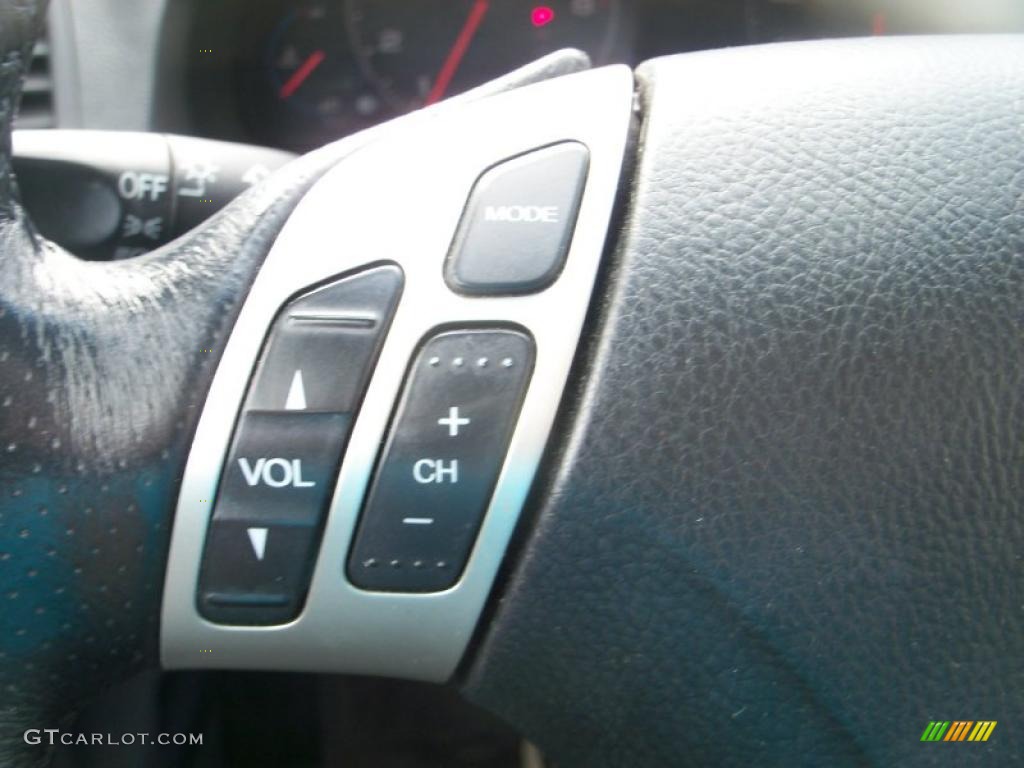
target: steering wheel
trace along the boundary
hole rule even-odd
[[[58,727],[86,698],[140,670],[158,665],[345,670],[453,681],[470,700],[508,720],[564,766],[712,765],[1014,765],[1024,760],[1024,226],[1024,40],[1016,37],[913,38],[781,44],[693,54],[576,74],[581,58],[570,54],[474,94],[316,151],[273,175],[192,232],[151,255],[119,263],[84,263],[38,236],[18,202],[10,161],[11,122],[41,9],[28,1],[0,3],[0,475],[1,763],[44,765],[46,750],[24,743],[24,729]],[[382,265],[400,266],[404,280],[393,319],[377,317],[384,348],[361,401],[301,616],[275,621],[271,603],[207,612],[195,594],[211,507],[254,366],[283,303]],[[532,360],[532,383],[509,400],[508,453],[462,575],[435,582],[346,554],[378,545],[362,508],[388,492],[379,445],[416,407],[419,353],[430,367],[433,326],[450,333],[456,316],[510,360]],[[486,188],[497,158],[522,159],[520,147],[578,160],[582,144],[590,174],[565,194],[579,214],[557,261],[524,278],[519,267],[457,260],[474,235],[460,202]],[[922,741],[931,721],[1001,723],[983,744]],[[498,218],[557,217],[554,208],[491,207]],[[450,464],[419,465],[417,482],[444,480]],[[249,539],[260,560],[271,545],[266,529]]]

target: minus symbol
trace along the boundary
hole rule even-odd
[[[412,525],[428,525],[433,524],[435,518],[417,517],[406,517],[402,519],[403,524]]]

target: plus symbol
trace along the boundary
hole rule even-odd
[[[448,416],[444,418],[438,419],[438,425],[447,426],[449,436],[458,436],[460,427],[471,423],[471,419],[467,418],[459,418],[459,407],[450,407]]]

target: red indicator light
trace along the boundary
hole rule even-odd
[[[536,27],[540,28],[550,23],[554,19],[555,15],[554,10],[547,6],[537,6],[531,10],[531,23]]]

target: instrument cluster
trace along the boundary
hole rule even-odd
[[[822,37],[1024,30],[1024,3],[1008,0],[826,0],[502,0],[271,0],[259,3],[230,0],[214,3],[193,0],[187,46],[204,54],[189,60],[186,89],[197,133],[302,151],[468,89],[557,49],[569,47],[585,50],[597,65],[616,62],[635,64],[652,56],[719,47]]]

